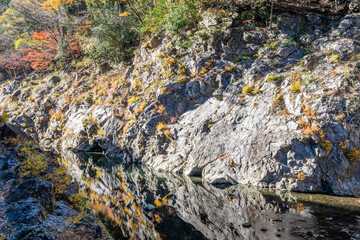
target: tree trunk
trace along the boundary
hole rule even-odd
[[[270,29],[272,29],[273,17],[274,2],[274,0],[271,0],[271,5],[270,20]]]

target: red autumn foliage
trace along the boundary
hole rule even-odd
[[[5,51],[7,52],[3,52],[0,56],[0,69],[1,69],[5,70],[10,77],[17,77],[17,76],[20,71],[21,71],[25,72],[28,67],[28,65],[27,61],[23,60],[24,53],[21,51]]]
[[[81,42],[78,38],[74,37],[71,37],[70,39],[70,43],[68,49],[69,53],[70,52],[74,59],[76,59],[80,57],[80,54],[82,50],[81,43]]]
[[[48,69],[49,65],[53,62],[58,51],[57,47],[57,43],[55,39],[60,39],[57,33],[52,33],[44,31],[42,32],[34,32],[32,38],[32,42],[31,47],[21,49],[17,50],[7,51],[0,54],[0,68],[6,71],[11,77],[16,77],[21,70],[24,74],[30,66],[34,71],[43,71]],[[73,36],[68,35],[69,45],[67,50],[73,59],[79,58],[82,50],[81,45],[81,41],[77,38]]]
[[[21,59],[29,63],[29,64],[33,70],[40,71],[46,70],[55,57],[57,52],[57,46],[56,42],[52,36],[50,32],[34,32],[32,40],[34,45],[30,48],[22,50],[28,53]]]

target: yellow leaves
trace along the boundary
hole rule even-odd
[[[164,196],[162,200],[164,204],[167,204],[168,203],[168,199],[169,199],[171,195],[169,194],[165,196],[165,198]]]
[[[215,13],[219,14],[223,14],[224,15],[228,14],[227,11],[223,10],[216,10]]]
[[[303,118],[299,118],[298,122],[300,127],[302,128],[306,127],[307,123],[306,124]]]
[[[295,81],[291,84],[290,89],[293,93],[296,93],[300,92],[301,85],[301,81]]]
[[[260,93],[260,89],[259,87],[255,87],[255,85],[256,84],[252,83],[251,84],[244,86],[242,90],[242,93],[246,95],[255,95],[259,93]]]
[[[304,128],[303,133],[307,136],[311,136],[312,134],[316,134],[319,130],[319,128],[317,124],[316,123],[312,123],[310,127],[310,125],[307,125],[305,129]]]
[[[129,12],[126,12],[126,11],[118,15],[121,17],[126,17],[131,15],[131,13]]]
[[[164,130],[165,126],[161,121],[157,126],[156,129],[161,132],[162,131]]]
[[[166,129],[164,133],[167,138],[170,139],[171,138],[171,134],[169,129]]]
[[[355,148],[354,148],[350,150],[347,154],[349,158],[351,161],[360,160],[360,151]]]
[[[128,103],[132,104],[137,102],[141,100],[141,98],[139,97],[132,96],[128,99]]]
[[[234,163],[232,158],[230,158],[229,161],[229,166],[232,167],[234,166]]]
[[[131,211],[126,207],[125,207],[124,211],[125,209],[125,211],[128,215],[132,215]]]
[[[310,109],[310,108],[307,104],[302,107],[303,112],[307,119],[307,121],[306,121],[302,118],[301,117],[298,121],[299,125],[303,130],[303,133],[307,136],[312,136],[310,135],[315,134],[319,135],[319,138],[322,139],[325,137],[322,131],[315,122],[312,121],[316,113],[313,109]]]
[[[167,60],[167,64],[171,66],[175,65],[176,61],[174,58],[170,58]]]
[[[20,151],[19,155],[23,157],[24,157],[24,159],[21,163],[20,168],[20,175],[23,177],[30,176],[34,176],[32,177],[38,176],[43,173],[44,173],[48,166],[48,162],[45,157],[41,153],[36,150],[36,148],[29,145],[23,145],[20,150]]]
[[[101,170],[97,170],[96,172],[96,176],[99,178],[103,177],[102,176],[102,171]]]
[[[246,95],[248,95],[252,93],[255,85],[253,82],[252,84],[250,84],[246,86],[245,85],[242,89],[242,93]]]
[[[328,140],[321,139],[320,142],[320,146],[326,150],[328,152],[330,152],[332,149],[332,143]]]
[[[348,146],[349,140],[348,140],[344,142],[340,142],[339,145],[339,146],[342,151],[344,151],[348,149]]]
[[[145,108],[147,103],[145,102],[147,101],[142,101],[144,102],[141,102],[140,106],[136,108],[135,109],[134,111],[136,115],[137,115],[141,114],[144,110],[144,108]]]
[[[4,112],[3,110],[0,116],[0,123],[6,123],[10,115],[4,110]]]
[[[297,203],[296,206],[296,211],[299,212],[303,211],[304,209],[304,207],[302,203]]]
[[[162,105],[155,105],[155,108],[159,114],[161,114],[165,111],[165,107]]]
[[[165,87],[160,89],[160,93],[163,94],[166,92],[167,88]]]
[[[154,222],[159,223],[161,222],[161,219],[159,215],[157,214],[156,214],[153,220]]]
[[[47,11],[52,12],[59,10],[62,7],[69,4],[76,3],[78,1],[83,1],[81,0],[47,0],[42,3],[42,8]],[[87,1],[89,0],[85,0]],[[101,2],[103,2],[102,0]]]
[[[231,72],[238,66],[235,64],[231,66],[226,66],[225,69],[226,72]]]
[[[126,189],[125,182],[121,182],[121,186],[124,191]]]
[[[154,201],[154,204],[158,207],[162,206],[163,204],[161,200],[157,199]]]
[[[97,131],[97,135],[102,136],[103,136],[103,131],[104,130],[100,129]]]
[[[298,177],[296,178],[302,181],[305,180],[306,177],[303,171],[299,171],[301,172],[298,172],[296,177]]]
[[[307,120],[311,120],[315,115],[316,113],[313,109],[309,109],[311,108],[307,105],[304,105],[303,108],[304,115],[309,119]]]
[[[346,119],[345,118],[345,114],[343,113],[339,113],[341,114],[336,115],[334,119],[338,121]]]

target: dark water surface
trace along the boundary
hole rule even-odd
[[[210,239],[354,239],[360,239],[360,199],[339,197],[315,194],[284,193],[272,191],[260,191],[256,189],[243,186],[215,186],[207,184],[200,179],[177,176],[162,172],[154,172],[142,166],[122,163],[119,159],[110,159],[98,154],[87,154],[77,155],[71,152],[64,152],[64,162],[73,176],[83,187],[89,198],[89,207],[100,216],[115,239],[175,239],[187,240]],[[245,222],[250,222],[252,227],[243,227]],[[264,227],[268,231],[261,231]]]

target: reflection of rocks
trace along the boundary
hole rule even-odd
[[[0,129],[0,239],[18,240],[25,239],[50,240],[61,239],[104,239],[104,232],[93,215],[83,212],[77,223],[73,222],[74,218],[80,216],[80,213],[71,206],[69,198],[63,196],[72,194],[72,190],[76,192],[74,186],[68,186],[61,197],[55,195],[54,180],[41,174],[36,177],[28,173],[25,177],[21,177],[21,164],[24,159],[23,154],[27,151],[37,151],[52,168],[48,167],[45,172],[54,172],[59,168],[58,164],[50,160],[40,149],[34,148],[30,150],[22,150],[26,144],[24,139],[19,141],[16,147],[11,147],[4,145],[4,139],[9,138],[24,137],[29,140],[29,137],[14,126],[6,124]]]
[[[296,202],[298,198],[307,201],[304,197],[289,193],[279,195],[270,192],[266,194],[261,193],[257,190],[239,185],[221,189],[207,183],[197,184],[189,179],[158,172],[154,174],[144,167],[127,165],[114,166],[114,161],[104,158],[94,159],[90,160],[93,162],[92,167],[84,160],[78,169],[73,172],[79,175],[78,180],[85,182],[81,174],[88,177],[92,168],[97,171],[102,170],[102,176],[86,180],[93,191],[108,197],[108,204],[115,198],[120,205],[113,207],[117,218],[127,220],[132,219],[122,211],[116,211],[127,207],[131,211],[131,203],[120,199],[129,192],[135,197],[134,201],[141,209],[141,216],[138,214],[138,219],[145,217],[145,224],[151,224],[163,239],[200,239],[204,237],[208,239],[274,239],[278,227],[282,228],[281,235],[287,239],[302,239],[308,229],[312,229],[315,234],[318,229],[324,228],[320,222],[326,217],[309,211],[305,204]],[[151,238],[145,228],[139,227],[136,234],[145,238]],[[74,153],[64,155],[73,159],[69,162],[74,161],[70,166],[77,166],[79,160]],[[246,222],[250,222],[253,227],[245,228],[241,225]],[[121,185],[122,178],[124,180],[126,192]],[[268,228],[267,232],[259,231],[263,227]],[[155,199],[160,206],[155,207]],[[294,226],[302,226],[295,230]],[[355,224],[357,219],[353,219]],[[83,170],[79,169],[84,166]],[[103,199],[100,195],[99,199]]]

